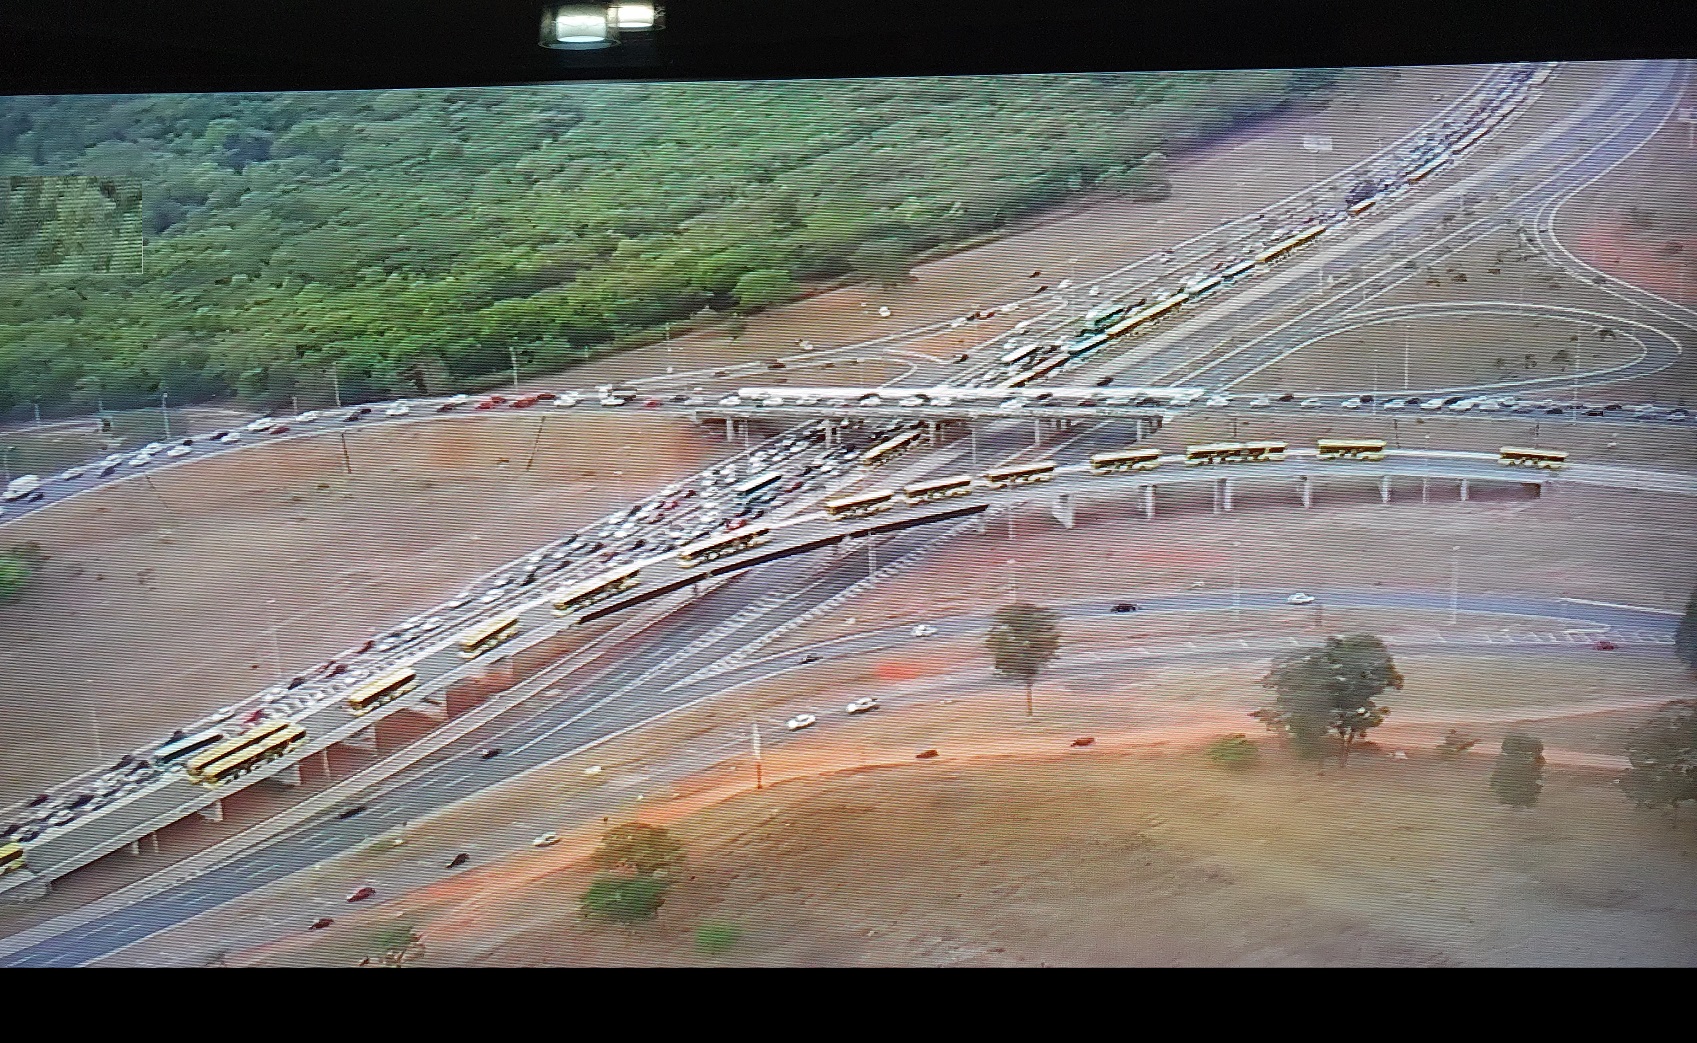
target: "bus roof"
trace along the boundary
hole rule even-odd
[[[463,646],[475,645],[495,633],[519,622],[519,616],[514,613],[509,613],[490,620],[462,633],[459,638],[459,643]]]
[[[1053,460],[1046,460],[1027,464],[987,470],[982,472],[986,477],[1023,474],[1054,469],[1058,464]]]
[[[1567,451],[1533,448],[1504,446],[1499,450],[1499,455],[1520,455],[1553,458],[1566,459],[1568,455]]]
[[[895,494],[893,490],[879,490],[824,501],[824,506],[828,508],[839,506],[851,505],[863,502],[872,502],[892,498]]]
[[[402,668],[385,674],[364,683],[349,693],[349,698],[355,698],[400,684],[409,683],[418,676],[416,670],[409,668]]]

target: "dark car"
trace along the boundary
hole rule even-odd
[[[215,441],[219,441],[226,437],[229,433],[228,429],[224,429],[213,432],[209,437],[209,439]]]
[[[466,864],[469,860],[469,855],[463,852],[455,855],[448,864],[447,868],[454,868]]]
[[[801,664],[811,664],[819,661],[820,657],[817,653],[810,652],[803,655],[800,660]]]
[[[1617,645],[1611,641],[1603,639],[1595,642],[1593,648],[1600,651],[1611,651],[1617,649]]]
[[[1296,400],[1296,395],[1290,392],[1286,392],[1276,397],[1275,401],[1287,403]]]
[[[786,368],[786,364],[779,360],[772,360],[766,363],[766,368],[770,370],[780,370]]]
[[[1549,415],[1558,416],[1562,415],[1567,411],[1562,407],[1551,407],[1544,410],[1543,411],[1545,415]]]
[[[373,897],[376,893],[375,888],[370,886],[362,886],[347,896],[347,902],[359,902]]]
[[[456,410],[456,403],[449,402],[445,402],[435,407],[435,411],[439,413],[444,413]]]
[[[1114,604],[1111,612],[1120,613],[1126,613],[1138,611],[1138,606],[1130,602],[1122,602]]]
[[[334,922],[333,918],[329,917],[321,917],[309,926],[308,930],[320,930],[331,926]]]
[[[356,651],[356,654],[363,654],[371,650],[375,643],[375,639],[366,639],[359,647]]]
[[[98,473],[98,477],[107,477],[114,473],[120,468],[121,464],[113,464],[105,467]]]
[[[492,746],[481,751],[479,755],[481,760],[488,760],[498,756],[503,752],[502,748],[497,746]]]
[[[954,360],[955,363],[965,363],[969,361],[971,357],[969,353],[965,352],[961,352]]]
[[[338,820],[348,820],[366,811],[367,807],[364,805],[353,805],[338,812],[336,816]]]
[[[553,392],[544,391],[536,394],[535,397],[537,401],[551,401],[555,400],[559,397]]]
[[[1374,402],[1375,396],[1370,394],[1359,396],[1360,401],[1364,404],[1369,404]]]
[[[194,439],[190,437],[188,438],[184,438],[179,444],[185,447],[191,447],[194,443]]]
[[[1113,377],[1111,376],[1105,376],[1097,380],[1095,386],[1100,387],[1105,387],[1110,386],[1113,382]]]
[[[1406,399],[1406,404],[1410,407],[1420,406],[1425,400],[1419,396],[1411,396]]]
[[[1605,409],[1598,407],[1584,410],[1584,415],[1594,417],[1601,417],[1606,415]]]
[[[93,801],[93,795],[85,792],[77,795],[69,802],[65,805],[68,809],[75,810],[83,807]]]
[[[291,429],[286,425],[277,425],[268,429],[266,433],[273,435],[280,435],[288,433]]]
[[[305,675],[300,675],[291,679],[286,686],[286,690],[292,690],[299,687],[305,683],[306,679]]]
[[[120,757],[115,765],[115,769],[121,769],[131,766],[135,761],[135,755],[127,753]]]
[[[349,423],[361,420],[365,414],[357,411],[348,414],[343,419],[343,423]]]
[[[45,496],[44,491],[37,489],[24,497],[22,502],[27,503],[32,503],[41,501]]]

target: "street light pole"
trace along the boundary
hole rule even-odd
[[[509,353],[513,371],[513,382],[515,390],[519,388],[519,368],[518,361],[516,357],[516,349],[511,345],[509,345]]]
[[[337,361],[332,360],[331,365],[331,373],[334,403],[337,408],[341,408],[341,403],[339,393],[339,382],[338,365]]]
[[[1234,552],[1233,557],[1233,573],[1234,577],[1233,598],[1234,621],[1241,622],[1240,557],[1239,550],[1241,546],[1241,541],[1233,541]]]
[[[1458,606],[1459,556],[1459,546],[1452,546],[1452,586],[1450,604],[1450,624],[1453,625],[1457,622]]]
[[[170,437],[168,407],[168,397],[167,392],[161,391],[161,410],[164,432],[164,438],[169,441]]]

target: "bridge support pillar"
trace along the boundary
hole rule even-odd
[[[1141,419],[1134,420],[1134,442],[1141,442],[1147,437],[1145,421]]]
[[[301,785],[303,781],[301,764],[297,762],[286,767],[270,777],[269,781],[287,787],[293,787]]]
[[[208,821],[217,822],[222,822],[225,816],[222,801],[218,799],[210,805],[199,810],[197,814]]]
[[[375,726],[369,726],[356,732],[341,740],[342,744],[357,749],[373,751],[377,748],[376,731]]]
[[[1430,479],[1423,477],[1421,480],[1421,501],[1423,505],[1430,502]]]
[[[329,752],[328,748],[320,751],[317,756],[317,760],[324,778],[328,779],[332,776],[332,771]]]
[[[1533,499],[1539,499],[1543,498],[1545,487],[1545,483],[1541,482],[1528,483]]]
[[[51,889],[50,882],[47,877],[25,871],[26,881],[12,886],[0,893],[0,902],[9,903],[17,903],[33,901],[47,897]]]
[[[1460,480],[1459,496],[1461,502],[1467,502],[1469,498],[1469,480],[1464,478]]]
[[[935,420],[927,420],[928,445],[934,447],[938,444],[938,422]]]
[[[1061,492],[1055,495],[1051,504],[1051,513],[1062,526],[1070,530],[1075,527],[1075,501],[1071,493]]]
[[[988,531],[988,511],[979,511],[976,516],[977,525],[976,530],[978,534],[986,534]]]
[[[1152,520],[1155,512],[1155,484],[1148,484],[1141,487],[1144,512],[1147,520]]]
[[[133,857],[138,857],[141,853],[141,841],[138,839],[129,843],[126,848],[126,852]]]
[[[1304,475],[1299,478],[1301,501],[1303,508],[1307,509],[1312,507],[1312,484],[1310,476]]]
[[[1391,480],[1389,475],[1385,475],[1380,477],[1379,484],[1379,491],[1382,504],[1388,504],[1390,500]]]
[[[1034,428],[1034,436],[1033,447],[1040,446],[1042,439],[1042,420],[1038,418],[1034,418],[1033,422]]]

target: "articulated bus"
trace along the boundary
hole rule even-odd
[[[1446,153],[1435,158],[1412,171],[1407,175],[1406,180],[1411,183],[1420,181],[1446,163],[1449,157]]]
[[[1045,481],[1051,479],[1057,466],[1055,461],[1051,460],[1022,465],[995,469],[983,472],[981,476],[987,484],[994,488],[1002,488],[1014,485]]]
[[[506,642],[516,636],[520,629],[520,617],[516,614],[506,614],[487,621],[461,634],[458,640],[459,655],[466,659],[476,658]]]
[[[1316,443],[1318,458],[1322,460],[1341,459],[1356,459],[1372,461],[1381,460],[1385,458],[1386,444],[1383,439],[1319,439]]]
[[[1294,236],[1259,253],[1255,259],[1258,264],[1266,264],[1313,240],[1326,231],[1326,225],[1316,225]]]
[[[785,478],[784,472],[774,471],[752,477],[737,485],[732,490],[733,495],[740,499],[744,499],[755,496],[769,489]]]
[[[923,433],[917,430],[900,434],[874,446],[862,453],[859,462],[862,467],[876,467],[889,462],[906,450],[915,448]]]
[[[357,687],[347,698],[348,709],[355,715],[362,715],[378,705],[386,703],[415,688],[418,680],[417,671],[410,669],[401,669],[376,678]]]
[[[266,738],[205,767],[196,777],[196,781],[208,786],[214,786],[285,754],[288,750],[305,739],[307,734],[305,729],[299,725],[288,722],[277,722],[284,726]]]
[[[1568,456],[1567,451],[1514,447],[1502,447],[1499,452],[1499,463],[1503,465],[1526,466],[1549,469],[1558,469],[1566,463]]]
[[[967,475],[933,480],[907,485],[902,490],[902,495],[910,502],[914,503],[939,500],[950,497],[971,494],[974,478]]]
[[[556,616],[564,616],[588,607],[633,587],[640,583],[640,566],[630,565],[564,589],[556,597],[553,603],[553,611]]]
[[[1156,320],[1182,305],[1190,299],[1190,293],[1181,291],[1127,317],[1104,332],[1109,337],[1118,337],[1131,332],[1146,324]]]
[[[1187,446],[1185,462],[1187,466],[1199,464],[1278,461],[1283,459],[1288,445],[1282,441],[1258,441],[1242,443],[1230,442]]]
[[[1348,207],[1348,213],[1354,216],[1358,216],[1375,205],[1378,198],[1369,196]]]
[[[22,844],[14,841],[0,845],[0,877],[13,871],[26,868],[25,855],[25,850]]]
[[[999,358],[999,364],[1003,366],[1013,366],[1023,361],[1042,349],[1046,345],[1042,342],[1038,341],[1010,351]]]
[[[771,536],[770,526],[761,525],[748,527],[698,542],[681,550],[678,556],[680,565],[687,568],[709,561],[746,550],[769,541]]]
[[[1252,259],[1248,259],[1237,262],[1225,269],[1221,274],[1222,280],[1231,281],[1253,270],[1256,262]]]
[[[828,518],[837,519],[867,515],[895,506],[891,502],[896,494],[891,490],[883,490],[826,500],[822,506]]]
[[[223,732],[217,729],[211,729],[199,733],[170,741],[160,746],[153,754],[153,760],[160,764],[169,764],[221,741],[225,738]]]
[[[1109,338],[1105,333],[1096,333],[1074,342],[1066,348],[1066,354],[1070,357],[1076,357],[1108,342]]]
[[[1213,275],[1197,281],[1185,289],[1190,299],[1195,299],[1219,287],[1224,281],[1223,275]]]
[[[1086,314],[1081,332],[1088,333],[1098,333],[1112,325],[1126,313],[1128,307],[1122,306],[1104,305]]]
[[[260,725],[236,737],[215,746],[188,761],[185,769],[190,778],[199,778],[209,767],[257,746],[289,728],[290,722],[278,719]]]
[[[1107,474],[1137,470],[1151,470],[1159,467],[1160,451],[1152,447],[1100,453],[1089,457],[1089,467],[1092,472],[1098,474]]]

